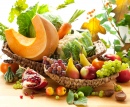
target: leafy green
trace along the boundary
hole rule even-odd
[[[63,22],[62,18],[58,15],[54,15],[54,14],[50,12],[47,12],[42,15],[42,16],[49,20],[56,28],[57,30],[58,31],[61,26],[63,23]]]
[[[114,51],[119,52],[120,52],[122,47],[121,44],[119,40],[115,39],[113,43],[114,45]]]
[[[68,94],[66,98],[67,103],[69,104],[73,104],[74,100],[74,94],[72,90],[69,90]]]
[[[113,43],[116,45],[120,45],[120,41],[116,39],[115,39]]]
[[[6,40],[4,30],[8,28],[8,27],[1,23],[0,24],[0,40],[4,40],[5,41]]]
[[[71,17],[68,22],[71,23],[75,21],[81,14],[85,12],[85,10],[79,10],[77,9]]]
[[[108,44],[104,39],[100,39],[104,44],[106,47],[106,48],[110,48],[110,44],[111,45],[108,41]]]
[[[127,37],[126,33],[123,37],[123,41],[125,42],[127,38]]]
[[[35,31],[32,24],[31,20],[37,13],[41,13],[42,14],[49,11],[48,8],[48,6],[43,4],[43,5],[40,6],[40,4],[39,6],[37,2],[34,6],[29,7],[26,11],[21,13],[17,18],[17,24],[19,28],[18,29],[19,33],[20,33],[25,36],[28,37],[35,37]]]
[[[79,100],[74,101],[74,104],[78,106],[82,105],[85,106],[87,105],[87,98],[86,97],[82,97],[78,99]]]
[[[50,11],[49,8],[50,7],[46,4],[43,4],[39,6],[37,12],[38,14],[42,14]]]
[[[12,7],[10,12],[9,15],[8,20],[11,24],[13,22],[16,17],[20,15],[20,13],[28,8],[28,4],[26,4],[26,0],[17,0]]]
[[[60,9],[67,7],[66,6],[75,2],[74,0],[65,0],[64,3],[61,4],[57,6],[57,10]]]
[[[60,53],[60,57],[63,59],[66,59],[66,61],[69,57],[70,59],[71,53],[70,55],[71,51],[71,48],[72,46],[70,41],[68,41],[68,43],[64,45],[64,47],[62,49],[62,53]]]
[[[117,3],[116,2],[116,0],[107,0],[113,4]]]
[[[30,8],[25,12],[20,14],[17,18],[17,24],[19,28],[18,29],[19,33],[20,33],[25,36],[30,37],[32,37],[32,35],[30,35],[30,26],[32,26],[31,19],[33,18],[37,11],[38,7],[38,3],[36,4],[32,7],[28,7]],[[32,30],[34,30],[33,28]]]
[[[128,25],[129,29],[130,27],[130,14],[125,14],[124,17],[124,19],[123,19],[116,25],[120,26],[124,26]]]
[[[77,92],[81,91],[82,92],[83,92],[85,96],[87,96],[91,95],[91,94],[93,90],[93,88],[89,86],[84,86],[79,88],[78,88]]]
[[[71,90],[69,90],[68,95],[67,94],[66,100],[69,105],[73,104],[79,106],[79,105],[82,106],[86,106],[87,104],[87,98],[84,96],[77,99],[75,99],[74,94],[75,93]]]

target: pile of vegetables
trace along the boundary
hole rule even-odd
[[[48,5],[42,4],[44,5],[40,5],[37,3],[33,6],[28,8],[28,5],[26,4],[26,0],[18,0],[15,4],[15,5],[11,10],[9,18],[9,22],[13,22],[13,21],[17,15],[17,17],[18,32],[16,32],[15,29],[6,27],[6,26],[1,23],[0,24],[0,32],[2,39],[8,43],[9,47],[13,53],[25,58],[36,61],[44,61],[45,60],[43,56],[52,57],[56,55],[58,56],[58,59],[67,60],[71,57],[74,59],[70,62],[67,63],[71,64],[66,66],[66,63],[60,63],[64,65],[60,65],[60,66],[64,66],[64,71],[69,69],[70,71],[68,72],[72,71],[74,66],[78,73],[79,73],[80,70],[80,74],[82,70],[83,69],[77,70],[78,69],[75,62],[73,65],[73,60],[79,62],[83,62],[81,66],[89,66],[90,68],[91,63],[87,62],[88,65],[84,65],[87,60],[87,57],[91,57],[91,56],[95,55],[95,47],[93,44],[91,36],[92,32],[90,32],[86,30],[82,32],[74,31],[72,34],[72,24],[83,12],[84,14],[84,10],[79,10],[77,9],[66,23],[65,23],[59,15],[56,15],[50,12]],[[29,88],[35,89],[36,88],[45,88],[48,84],[47,80],[35,71],[33,69],[27,68],[26,70],[22,68],[17,67],[17,71],[14,72],[9,65],[5,71],[1,69],[4,75],[4,78],[6,82],[13,82],[17,80],[15,79],[22,79],[23,85],[24,87]],[[87,100],[86,96],[95,95],[95,93],[100,97],[107,96],[112,96],[114,92],[113,90],[109,92],[110,91],[106,91],[102,90],[99,92],[95,92],[93,91],[92,87],[86,86],[88,87],[82,87],[77,90],[77,92],[74,92],[71,90],[68,91],[68,95],[66,99],[67,103],[70,104],[81,105],[85,105],[87,104]],[[96,58],[92,63],[92,66],[94,66],[97,72],[94,72],[96,76],[91,78],[93,79],[107,77],[127,68],[128,67],[127,63],[126,65],[121,63],[121,61],[109,61],[105,62],[101,61],[97,66]],[[22,88],[21,84],[18,80],[14,86],[12,87],[16,88]],[[85,79],[84,77],[84,73],[79,76],[78,75],[78,79]],[[83,54],[85,59],[81,60],[80,56],[81,52]],[[53,89],[51,94],[47,91],[47,87],[45,92],[49,95],[52,95],[53,91]],[[74,1],[71,2],[60,5],[64,7],[65,6]],[[121,101],[118,96],[119,95],[116,95],[116,99]],[[61,87],[65,89],[64,96],[66,93],[66,87]],[[74,73],[70,74],[73,78]],[[59,66],[56,66],[56,70]],[[123,100],[124,101],[126,97],[126,95]],[[62,7],[58,7],[57,9],[61,8]],[[52,64],[49,65],[52,67]],[[99,27],[103,29],[101,26]],[[53,72],[54,73],[52,69],[51,72]],[[64,73],[66,72],[62,72],[60,73]],[[21,86],[17,87],[17,85]],[[65,68],[68,67],[67,69]]]

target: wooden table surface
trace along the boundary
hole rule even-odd
[[[31,100],[30,96],[26,96],[25,97],[24,92],[28,92],[29,93],[33,92],[33,90],[25,89],[16,89],[18,90],[13,89],[12,84],[7,84],[4,79],[2,73],[0,73],[0,107],[77,107],[74,105],[68,105],[65,99],[66,97],[67,96],[62,97],[58,100],[55,99],[55,96],[47,97],[44,92],[44,90],[36,91],[37,94],[34,94],[34,98],[32,99]],[[104,98],[100,98],[96,96],[89,96],[88,98],[88,102],[86,107],[130,107],[130,82],[126,83],[120,84],[123,88],[124,91],[127,95],[127,97],[125,101],[124,102],[120,102],[116,101],[114,95],[112,97],[108,98],[102,97]],[[113,88],[113,82],[110,82],[102,86],[97,88],[98,89],[109,89]],[[49,86],[57,87],[58,85],[58,84],[48,78]],[[23,95],[23,99],[20,99],[20,95]]]

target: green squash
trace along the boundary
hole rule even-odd
[[[16,72],[16,77],[17,75],[18,79],[22,79],[23,71],[24,73],[25,69],[26,68],[20,67],[19,68]]]
[[[15,75],[12,71],[10,66],[9,65],[8,70],[5,74],[4,77],[5,81],[10,83],[14,81],[15,79]]]

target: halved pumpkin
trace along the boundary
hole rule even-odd
[[[9,29],[5,30],[5,34],[8,45],[12,52],[22,57],[37,61],[42,60],[42,59],[44,55],[49,56],[53,54],[56,49],[58,45],[59,39],[56,28],[55,28],[53,24],[44,18],[39,15],[35,15],[32,19],[32,23],[34,27],[36,33],[36,37],[34,38],[30,38],[26,37],[18,32],[17,32],[13,29]]]

